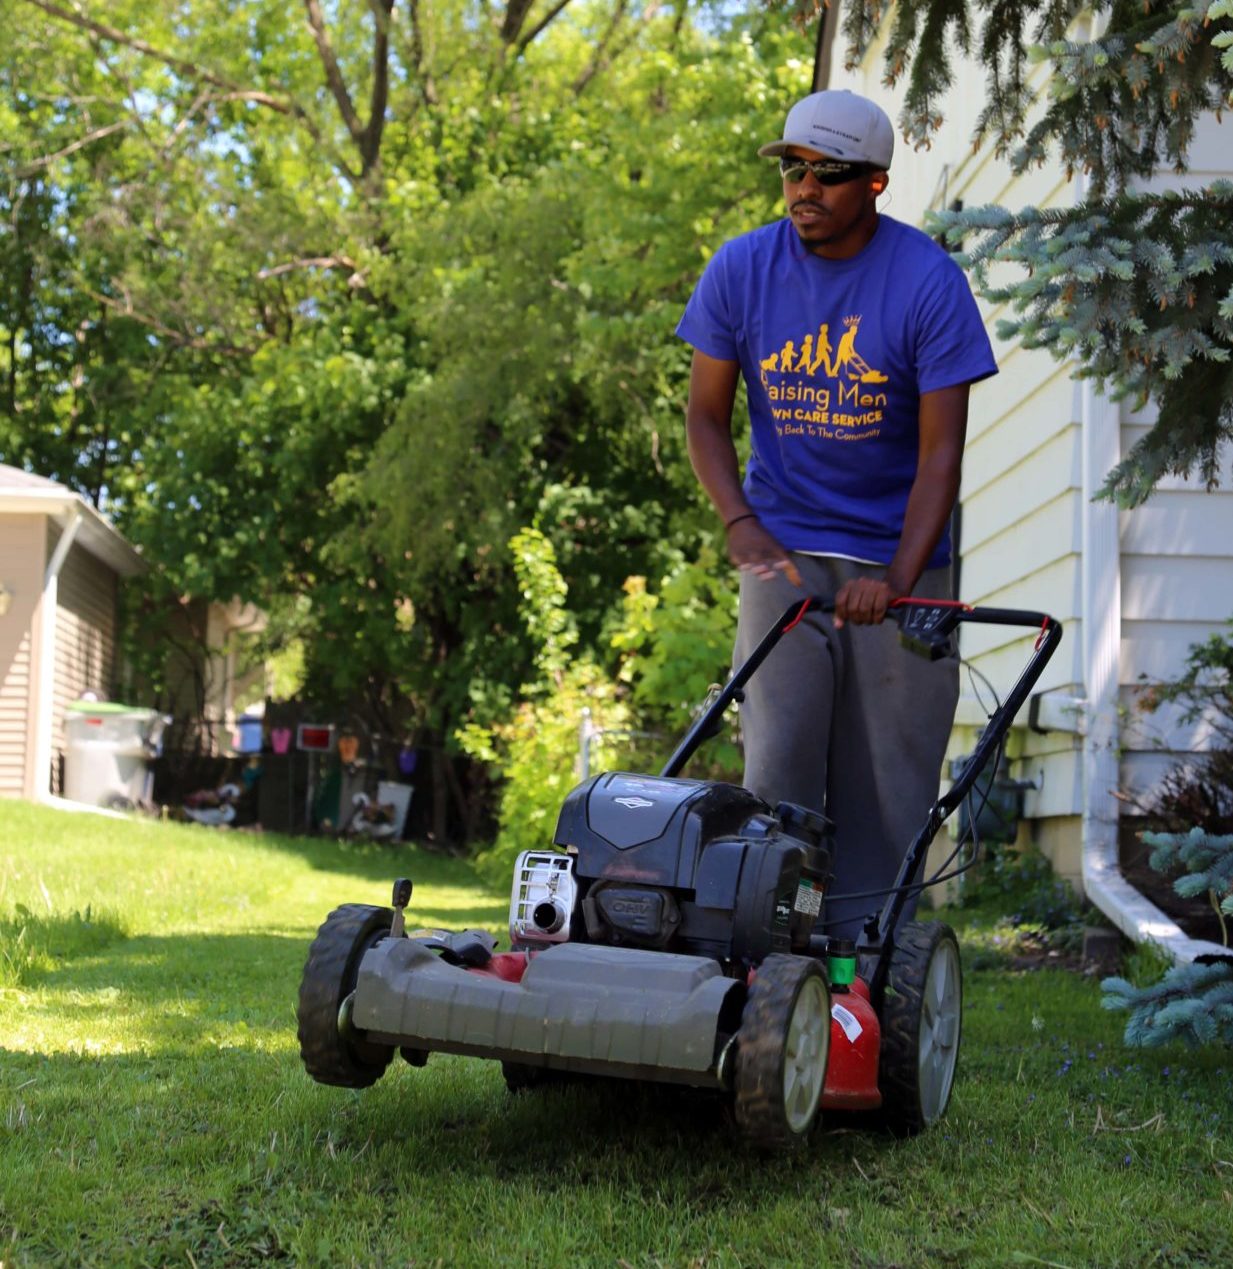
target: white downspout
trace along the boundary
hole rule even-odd
[[[1190,938],[1171,919],[1122,878],[1118,856],[1119,719],[1120,647],[1122,625],[1120,544],[1117,506],[1107,501],[1093,502],[1105,476],[1120,459],[1120,418],[1118,406],[1101,395],[1085,379],[1080,388],[1082,464],[1082,524],[1081,625],[1083,672],[1087,692],[1086,723],[1082,752],[1082,881],[1087,898],[1135,942],[1154,941],[1176,961],[1193,961],[1197,955],[1227,952],[1216,944]]]
[[[57,637],[58,577],[84,519],[84,513],[79,506],[74,512],[73,518],[63,531],[45,571],[41,602],[39,672],[34,750],[34,795],[37,802],[50,800],[50,778],[54,713],[55,667]]]

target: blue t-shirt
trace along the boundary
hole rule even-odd
[[[743,484],[750,506],[784,548],[889,564],[897,547],[918,462],[919,395],[996,374],[992,350],[966,278],[948,254],[922,232],[882,214],[873,238],[855,257],[826,260],[805,249],[788,218],[726,242],[706,268],[677,327],[677,334],[708,357],[739,362],[747,387],[753,448]],[[949,537],[944,533],[927,566],[944,566],[950,558]]]

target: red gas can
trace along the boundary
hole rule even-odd
[[[880,1107],[882,1099],[878,1087],[878,1066],[880,1047],[880,1022],[870,1002],[868,986],[862,979],[856,977],[847,991],[832,988],[830,1056],[821,1104],[823,1110],[865,1110]]]

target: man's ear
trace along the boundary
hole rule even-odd
[[[870,187],[875,194],[879,194],[885,189],[888,182],[888,175],[884,172],[880,172],[873,175],[871,179]]]

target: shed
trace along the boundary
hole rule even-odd
[[[147,567],[133,546],[83,497],[62,484],[0,464],[0,796],[40,799],[57,787],[66,706],[87,691],[109,696],[115,683],[119,583],[121,579],[141,574]]]

